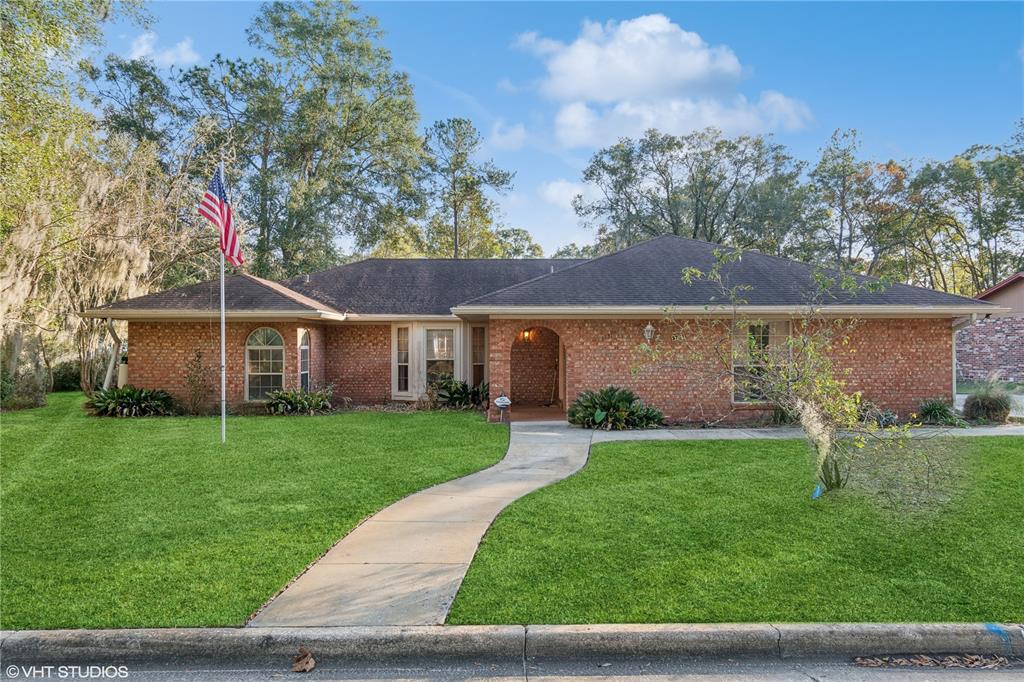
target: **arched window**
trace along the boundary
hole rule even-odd
[[[267,327],[262,327],[253,331],[249,336],[246,343],[246,399],[252,401],[266,400],[268,392],[282,389],[284,374],[284,345],[282,336],[274,329]]]
[[[304,331],[301,338],[299,352],[300,380],[300,385],[303,390],[308,391],[310,387],[309,376],[310,356],[309,331]]]

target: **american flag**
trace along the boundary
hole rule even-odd
[[[201,201],[198,210],[200,215],[210,221],[218,229],[220,236],[220,248],[228,262],[237,267],[244,263],[238,234],[234,227],[231,207],[227,195],[223,174],[223,164],[219,164]]]

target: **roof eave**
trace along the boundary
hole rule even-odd
[[[141,320],[164,321],[199,319],[215,319],[220,317],[220,310],[177,310],[155,309],[117,309],[99,308],[86,311],[80,316],[88,318],[124,320]],[[226,310],[225,315],[226,319],[235,320],[299,319],[304,320],[344,321],[348,318],[347,314],[321,310],[283,310],[266,309],[262,310]]]
[[[749,305],[737,306],[725,305],[667,306],[608,306],[604,305],[526,306],[463,305],[452,308],[453,314],[464,318],[484,316],[495,318],[509,317],[520,318],[525,316],[554,318],[562,317],[645,317],[670,315],[675,316],[720,316],[735,311],[747,315],[775,315],[790,316],[803,315],[812,309],[818,313],[829,315],[855,315],[861,317],[954,317],[974,314],[985,315],[1005,312],[1009,309],[980,302],[976,304],[962,304],[937,306],[921,305],[778,305]]]

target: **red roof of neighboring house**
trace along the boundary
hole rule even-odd
[[[1024,280],[1024,271],[1014,274],[1001,281],[976,296],[977,299],[984,300],[989,296],[1007,287],[1016,282]]]

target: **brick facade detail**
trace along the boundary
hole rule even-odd
[[[686,367],[669,364],[651,365],[637,352],[647,320],[544,320],[493,320],[490,325],[489,348],[491,396],[497,396],[503,391],[514,397],[519,375],[528,370],[515,353],[515,343],[523,329],[548,328],[560,337],[565,348],[564,374],[566,401],[569,405],[581,391],[598,389],[611,384],[633,389],[643,400],[662,409],[671,422],[741,422],[764,418],[770,409],[760,405],[744,405],[732,403],[732,387],[714,353],[705,353],[699,362],[691,358]],[[922,400],[932,398],[952,399],[952,328],[950,319],[891,319],[863,321],[853,332],[850,347],[837,361],[850,369],[847,379],[851,390],[862,390],[865,398],[905,415],[917,410]],[[690,351],[683,333],[678,351]],[[704,333],[701,344],[717,343]],[[726,325],[722,325],[720,342],[725,343]],[[492,418],[498,412],[492,407]]]
[[[511,376],[509,396],[515,404],[531,406],[546,405],[557,399],[559,335],[544,326],[525,330],[529,332],[528,338],[521,333],[515,339],[511,348],[511,362],[517,369]]]
[[[267,326],[279,332],[284,340],[284,388],[296,388],[300,385],[299,366],[299,345],[303,331],[310,333],[310,386],[315,389],[333,383],[336,397],[347,397],[357,403],[380,403],[391,399],[390,325],[324,326],[298,322],[228,322],[227,327],[227,388],[229,404],[235,405],[244,402],[245,343],[250,333],[257,328]],[[219,320],[182,322],[130,321],[128,329],[129,353],[129,383],[140,387],[166,390],[178,399],[184,399],[188,391],[184,366],[198,349],[202,354],[203,362],[211,372],[210,405],[216,405],[219,387]]]
[[[1017,317],[1003,317],[981,320],[957,332],[956,342],[957,368],[960,379],[975,380],[985,379],[992,371],[999,371],[1003,380],[1020,382],[1024,380],[1024,316]]]
[[[391,325],[381,325],[349,325],[328,327],[324,355],[326,364],[325,373],[326,381],[335,387],[335,396],[348,398],[358,404],[384,403],[391,399]]]
[[[218,320],[180,322],[130,321],[128,325],[129,359],[128,382],[138,387],[166,390],[179,400],[187,397],[186,364],[197,350],[202,354],[202,361],[210,373],[210,406],[216,405],[219,393],[220,334]],[[226,326],[227,392],[229,404],[235,405],[244,402],[245,378],[245,345],[250,333],[260,327],[271,327],[281,334],[284,341],[284,388],[295,388],[300,385],[299,366],[299,344],[303,331],[310,332],[310,382],[313,387],[324,385],[324,355],[323,350],[325,333],[323,326],[292,322],[229,322]]]
[[[764,418],[770,408],[760,405],[739,405],[732,403],[732,387],[711,352],[696,366],[691,360],[686,367],[665,363],[653,366],[637,352],[647,320],[546,319],[542,320],[492,320],[489,326],[488,351],[491,396],[496,397],[505,391],[517,405],[535,405],[548,403],[558,371],[564,384],[564,404],[570,404],[580,392],[613,384],[633,389],[644,400],[661,408],[672,422],[740,422]],[[903,415],[917,410],[922,399],[951,399],[953,391],[953,337],[951,319],[880,319],[861,322],[838,362],[849,369],[849,389],[863,391],[864,397]],[[255,328],[268,325],[281,333],[285,344],[285,387],[299,386],[299,341],[304,330],[310,331],[311,385],[335,384],[335,395],[361,403],[386,403],[391,397],[391,326],[387,324],[320,325],[296,322],[229,322],[227,329],[229,403],[244,402],[245,341]],[[198,348],[214,375],[210,399],[212,407],[216,400],[216,370],[219,360],[219,326],[217,321],[173,322],[129,322],[129,382],[137,386],[163,389],[182,399],[186,395],[185,364]],[[527,328],[537,334],[526,344],[520,334]],[[681,350],[696,343],[682,333]],[[564,348],[564,362],[559,361],[559,340]],[[726,343],[724,324],[718,342]],[[700,344],[717,343],[705,336]]]

